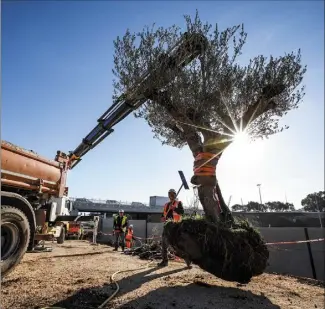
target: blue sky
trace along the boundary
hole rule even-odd
[[[10,1],[2,2],[2,81],[1,138],[53,159],[57,150],[68,151],[76,147],[95,125],[98,118],[112,103],[113,40],[118,36],[123,36],[127,28],[138,32],[146,23],[167,26],[174,24],[184,25],[183,14],[195,15],[195,9],[199,10],[201,18],[212,23],[218,22],[221,28],[241,23],[245,24],[248,37],[242,61],[259,54],[278,56],[301,48],[304,63],[308,64],[308,71],[305,77],[306,97],[299,109],[291,112],[281,122],[288,125],[290,129],[267,140],[239,147],[235,145],[228,148],[217,169],[220,183],[226,201],[232,196],[231,204],[259,199],[256,183],[261,183],[263,203],[270,200],[285,200],[285,196],[299,208],[301,199],[311,192],[324,189],[324,3],[320,1],[230,1],[144,2],[110,1]],[[182,169],[189,180],[192,174],[192,156],[187,148],[180,150],[161,145],[159,141],[154,139],[149,127],[145,122],[130,116],[115,127],[115,132],[87,156],[69,175],[68,181],[70,196],[149,202],[149,195],[165,195],[170,187],[179,188],[180,182],[177,171]],[[183,191],[179,196],[186,203],[191,200],[192,193]]]

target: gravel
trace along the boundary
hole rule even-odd
[[[324,308],[324,287],[319,285],[315,280],[266,274],[253,278],[249,284],[243,285],[224,281],[215,277],[195,266],[190,270],[186,269],[183,263],[171,262],[168,267],[159,269],[154,267],[143,269],[137,269],[147,265],[145,261],[116,252],[112,252],[112,248],[104,245],[92,245],[85,241],[73,241],[67,241],[62,245],[47,243],[54,248],[52,252],[34,253],[27,253],[22,261],[11,274],[6,277],[1,284],[1,309],[38,309],[48,306],[56,306],[68,309],[95,309],[109,297],[114,292],[115,286],[110,284],[110,275],[118,270],[135,269],[139,270],[119,274],[115,277],[121,289],[116,297],[108,304],[106,308],[117,309],[163,309],[172,308],[213,309],[217,308],[224,309],[275,309],[279,308],[296,309]]]

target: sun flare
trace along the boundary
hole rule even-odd
[[[227,151],[227,155],[225,158],[231,168],[235,168],[237,173],[247,172],[247,166],[253,167],[262,159],[264,152],[264,145],[261,141],[257,141],[253,142],[252,141],[249,135],[246,131],[238,131],[232,138],[232,142]]]
[[[244,131],[238,131],[234,136],[233,141],[236,145],[237,146],[245,146],[250,143],[248,142],[250,141],[248,133],[247,133]]]

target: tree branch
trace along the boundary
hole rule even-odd
[[[236,133],[236,127],[240,126],[244,129],[252,122],[264,113],[277,107],[274,101],[271,99],[280,94],[285,90],[285,86],[281,84],[276,85],[268,85],[263,88],[262,93],[259,99],[253,104],[249,106],[247,110],[241,118],[237,120],[235,124],[233,122],[230,116],[225,114],[219,107],[217,110],[217,112],[224,124],[225,128],[225,133],[229,134],[233,134],[234,130]],[[214,95],[221,97],[218,93]]]
[[[183,139],[185,139],[188,145],[192,152],[194,157],[203,150],[203,146],[201,138],[195,129],[187,125],[180,125],[183,131],[178,128],[176,124],[168,124],[166,125]],[[170,115],[175,121],[179,121],[190,124],[193,124],[191,120],[185,115],[179,112],[174,106],[171,102],[167,92],[151,92],[144,95],[149,99],[155,102],[167,110]]]
[[[268,111],[276,108],[276,103],[272,100],[271,99],[280,94],[285,90],[285,86],[281,84],[277,85],[269,85],[265,86],[262,90],[262,94],[258,100],[253,105],[249,106],[242,118],[242,124],[243,128],[247,128],[246,127],[249,123],[253,121],[263,114]]]

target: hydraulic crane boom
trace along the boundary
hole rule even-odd
[[[67,155],[59,150],[54,160],[49,160],[33,152],[21,148],[8,142],[1,141],[1,237],[1,277],[6,276],[21,260],[27,249],[32,250],[39,240],[50,240],[57,239],[58,244],[64,242],[66,231],[69,231],[69,221],[76,220],[78,216],[72,216],[73,203],[68,197],[68,188],[66,184],[68,170],[76,166],[87,152],[95,147],[109,135],[113,132],[113,127],[136,109],[146,102],[154,93],[162,91],[179,73],[181,69],[202,53],[207,45],[207,41],[205,37],[199,34],[184,34],[181,39],[171,50],[159,56],[156,63],[141,76],[133,88],[129,89],[119,97],[116,101],[98,120],[97,126],[84,138],[79,146]]]
[[[143,94],[154,91],[158,91],[171,82],[170,76],[175,77],[180,69],[187,65],[197,57],[204,51],[207,44],[207,40],[202,34],[191,34],[185,33],[179,42],[167,53],[160,57],[159,62],[154,71],[148,72],[141,78],[137,86],[125,94],[122,94],[110,108],[97,120],[98,124],[82,141],[80,145],[75,150],[70,152],[69,157],[69,165],[70,169],[76,166],[87,152],[95,147],[109,135],[114,131],[113,126],[117,124],[132,112],[138,108],[147,101],[147,97]],[[154,90],[149,84],[155,76],[160,76]]]

